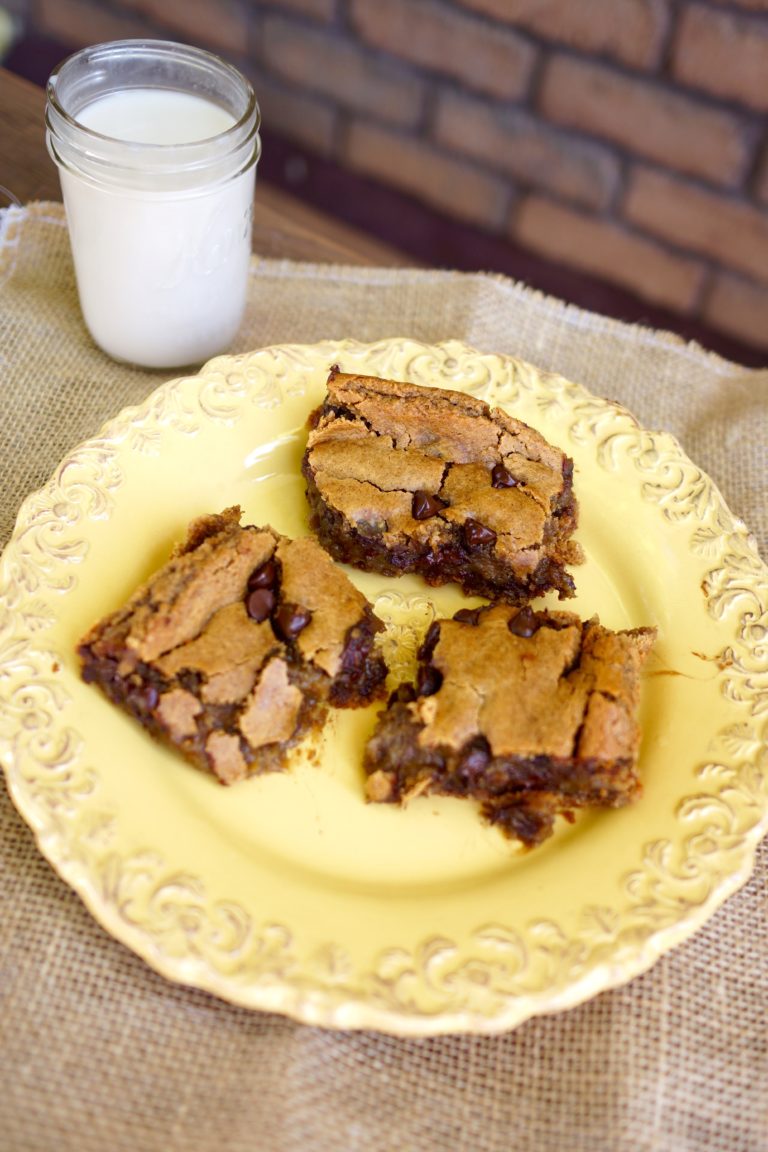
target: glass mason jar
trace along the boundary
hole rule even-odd
[[[127,40],[86,48],[69,57],[52,74],[47,85],[46,138],[49,151],[58,166],[83,317],[94,340],[112,358],[148,367],[165,368],[197,364],[228,348],[242,322],[250,267],[252,210],[256,169],[260,153],[260,112],[252,87],[236,68],[203,50],[164,41]]]

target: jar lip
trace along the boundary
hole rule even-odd
[[[195,183],[188,183],[200,173],[205,173],[209,166],[197,164],[156,172],[151,184],[130,180],[136,171],[129,164],[121,167],[111,162],[100,163],[94,156],[88,156],[86,164],[72,163],[71,152],[69,157],[60,153],[56,145],[62,142],[49,127],[46,136],[48,151],[55,164],[93,187],[105,190],[112,190],[123,196],[130,195],[140,198],[159,196],[166,199],[170,193],[178,198],[210,193],[213,188],[221,186],[243,175],[249,168],[257,166],[261,155],[261,139],[257,132],[252,136],[253,141],[246,156],[239,161],[236,168],[220,168],[212,184],[209,179],[202,188]],[[158,178],[163,182],[158,185]]]
[[[196,47],[165,40],[145,39],[127,39],[97,44],[83,48],[68,56],[55,67],[49,77],[46,88],[47,100],[55,113],[69,129],[95,140],[116,144],[129,151],[148,151],[158,156],[171,150],[190,153],[213,140],[234,140],[248,128],[248,136],[260,129],[261,115],[254,89],[249,80],[236,68],[218,55]],[[189,60],[210,62],[218,69],[227,73],[231,79],[244,87],[247,99],[245,111],[230,127],[212,136],[181,143],[152,143],[122,139],[89,128],[64,108],[58,97],[58,81],[65,70],[84,60],[90,62],[124,54],[137,49],[153,53],[159,57],[171,54],[186,55]],[[176,87],[155,85],[159,90],[178,91]],[[148,85],[135,85],[137,89]]]

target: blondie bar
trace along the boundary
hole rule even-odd
[[[420,573],[430,585],[457,582],[465,592],[518,605],[553,589],[563,598],[573,595],[574,583],[567,566],[581,561],[581,549],[572,538],[578,516],[572,481],[573,462],[531,427],[465,393],[342,373],[334,368],[329,375],[326,400],[313,412],[303,466],[313,531],[333,558],[381,574]]]
[[[195,520],[167,563],[133,594],[125,605],[98,622],[79,643],[83,679],[98,685],[109,698],[139,721],[152,736],[179,749],[191,762],[229,784],[252,773],[283,768],[287,750],[324,721],[329,707],[361,707],[383,695],[386,669],[374,638],[382,626],[364,597],[312,538],[287,539],[269,527],[241,526],[239,507]]]
[[[486,818],[529,846],[540,842],[551,833],[556,815],[587,807],[618,807],[632,802],[642,791],[638,772],[640,671],[656,635],[648,627],[613,633],[594,619],[583,623],[574,613],[497,605],[477,609],[461,609],[452,619],[433,622],[420,651],[416,684],[402,684],[391,697],[364,752],[368,800],[399,803],[421,793],[469,797],[478,801]]]

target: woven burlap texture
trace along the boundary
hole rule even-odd
[[[647,974],[563,1014],[537,1018],[500,1037],[448,1037],[417,1041],[370,1034],[328,1032],[238,1008],[165,981],[103,931],[49,867],[3,789],[0,810],[0,1152],[252,1152],[412,1150],[578,1152],[757,1152],[768,1148],[768,852],[762,845],[753,877],[693,938],[661,959]],[[245,321],[234,352],[276,343],[406,336],[432,342],[456,337],[484,351],[516,354],[626,405],[646,427],[673,431],[689,455],[719,484],[732,511],[745,520],[765,554],[768,540],[768,371],[746,370],[663,334],[610,321],[561,304],[501,277],[434,271],[361,269],[255,259]],[[23,496],[44,482],[65,453],[124,407],[139,401],[167,376],[112,363],[92,344],[80,318],[62,206],[38,204],[0,213],[0,446],[2,541],[7,539]]]

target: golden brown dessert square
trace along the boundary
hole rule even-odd
[[[402,802],[421,793],[469,797],[478,801],[486,818],[530,846],[550,835],[556,816],[581,808],[619,807],[633,801],[642,791],[638,773],[640,672],[656,633],[647,627],[613,633],[595,619],[583,622],[571,612],[539,611],[499,604],[480,609],[461,609],[453,619],[433,622],[421,648],[416,684],[403,684],[392,695],[365,750],[368,799],[380,802]]]
[[[386,576],[415,571],[433,585],[457,582],[466,593],[518,604],[554,589],[561,598],[572,596],[575,587],[567,566],[581,561],[581,550],[572,538],[578,516],[572,481],[573,462],[531,427],[465,393],[342,373],[334,368],[329,376],[325,401],[312,415],[303,466],[313,530],[333,558]]]
[[[97,623],[78,645],[84,680],[98,685],[107,697],[139,721],[152,736],[176,748],[191,762],[229,784],[253,773],[283,768],[288,749],[324,722],[328,708],[364,706],[383,695],[386,668],[374,640],[382,625],[364,597],[312,538],[288,539],[269,527],[241,526],[239,507],[195,520],[167,563],[133,594],[127,604]]]

